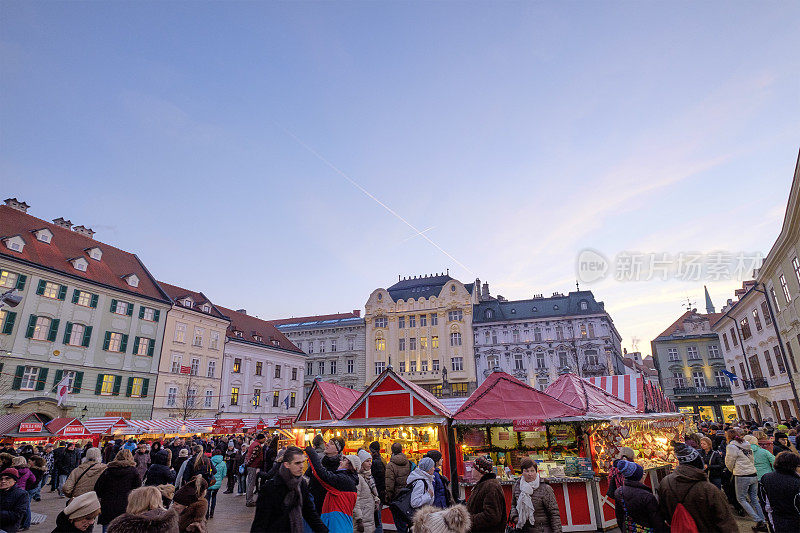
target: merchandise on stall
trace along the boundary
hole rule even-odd
[[[642,465],[645,471],[670,466],[675,466],[677,462],[671,442],[682,440],[685,428],[683,416],[667,414],[665,415],[654,415],[650,418],[619,419],[615,422],[596,422],[588,424],[593,454],[599,472],[606,473],[611,467],[614,459],[620,458],[623,447],[631,448],[636,454],[636,462]]]

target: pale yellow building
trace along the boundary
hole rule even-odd
[[[223,356],[227,329],[231,321],[201,292],[196,292],[159,281],[161,287],[174,302],[167,314],[164,338],[154,401],[153,418],[213,418],[219,410]]]
[[[445,273],[402,279],[387,289],[381,288],[373,291],[365,305],[366,335],[366,386],[391,364],[394,371],[439,396],[466,396],[475,389],[475,365],[473,352],[472,307],[478,300],[479,283],[464,284]]]

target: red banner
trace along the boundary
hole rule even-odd
[[[180,367],[180,373],[183,374],[190,374],[191,369],[190,366],[186,366],[182,365]]]
[[[85,428],[82,426],[67,426],[63,428],[62,433],[63,436],[81,436],[86,434]]]
[[[513,420],[513,430],[518,432],[544,431],[545,427],[542,422],[542,420],[534,419],[522,419],[518,420]]]
[[[43,423],[32,423],[21,423],[19,427],[19,433],[28,433],[41,432],[43,429]]]
[[[283,417],[278,419],[278,425],[279,429],[284,430],[291,430],[293,427],[294,417]]]
[[[212,431],[215,433],[235,433],[241,431],[244,425],[243,420],[239,419],[219,419],[214,422]]]

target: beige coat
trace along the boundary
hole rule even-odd
[[[65,495],[71,498],[76,497],[88,492],[94,491],[96,481],[100,475],[107,467],[107,465],[99,462],[88,461],[81,464],[72,471],[65,482],[62,489]]]
[[[375,512],[380,504],[380,499],[373,479],[370,473],[361,471],[359,475],[356,503],[353,512],[353,521],[361,519],[364,526],[364,533],[372,533],[376,530],[375,519]]]
[[[725,466],[736,476],[752,475],[757,473],[754,461],[754,456],[750,443],[733,440],[727,445],[725,459]]]

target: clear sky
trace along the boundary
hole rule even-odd
[[[47,220],[61,216],[96,229],[98,240],[136,252],[159,279],[203,291],[217,303],[269,318],[361,309],[373,289],[391,285],[399,276],[449,271],[463,281],[489,280],[492,292],[514,299],[574,289],[577,253],[588,246],[612,257],[623,251],[658,252],[767,251],[778,234],[800,144],[800,2],[282,2],[3,2],[0,8],[0,193],[28,201],[31,213]],[[637,337],[641,349],[681,313],[686,296],[702,307],[702,282],[606,280],[589,286],[611,313],[627,347]],[[707,283],[718,308],[741,281],[723,280]]]

